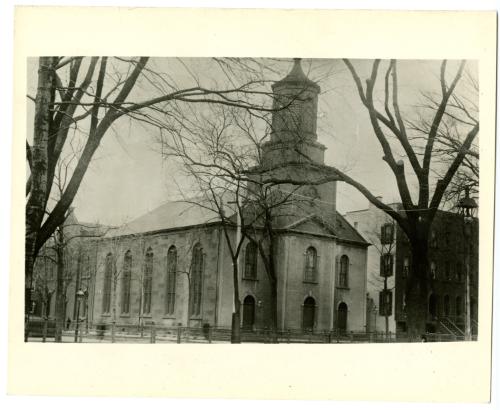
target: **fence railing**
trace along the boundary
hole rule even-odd
[[[229,343],[231,339],[231,329],[226,327],[215,327],[207,325],[201,327],[167,326],[153,323],[139,324],[107,323],[89,324],[83,321],[79,323],[73,323],[65,328],[63,332],[63,342],[82,342],[97,343],[101,342],[116,343]],[[301,329],[287,329],[274,332],[267,328],[261,329],[241,329],[241,343],[306,343],[310,344],[361,343],[398,343],[411,341],[406,333],[365,332],[325,331],[305,331]],[[28,340],[37,341],[53,341],[55,334],[55,322],[51,320],[30,321],[28,336]],[[433,342],[447,342],[464,340],[463,335],[436,333],[427,333],[422,341]]]

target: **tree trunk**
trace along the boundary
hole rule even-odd
[[[231,343],[241,343],[240,320],[241,302],[240,304],[239,292],[238,269],[237,256],[233,262],[233,285],[234,289],[233,293],[234,301],[234,311],[232,315],[231,338]]]
[[[277,334],[278,326],[278,300],[277,279],[272,279],[274,280],[270,280],[271,294],[271,327],[272,343],[278,343],[278,338]]]
[[[428,306],[427,300],[428,296],[428,275],[429,271],[428,264],[428,250],[427,237],[422,238],[417,238],[411,242],[412,260],[412,268],[408,280],[406,290],[406,315],[408,336],[411,341],[420,341],[422,336],[426,331],[427,314]]]
[[[43,219],[45,207],[45,198],[47,186],[48,152],[49,133],[51,117],[50,109],[53,91],[55,69],[56,57],[40,57],[39,61],[38,82],[35,104],[35,111],[33,145],[31,149],[31,181],[30,194],[26,206],[25,258],[25,311],[27,316],[31,303],[31,294],[33,270],[36,254],[36,246],[37,236]]]

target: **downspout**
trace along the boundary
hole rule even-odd
[[[219,313],[220,306],[219,306],[221,279],[221,274],[222,256],[223,258],[222,251],[221,241],[222,231],[222,227],[219,227],[218,233],[217,256],[216,280],[215,306],[214,323],[214,327],[218,327]]]

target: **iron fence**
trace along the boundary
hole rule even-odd
[[[227,327],[216,327],[205,325],[201,327],[167,326],[153,323],[135,324],[113,323],[99,323],[91,324],[84,322],[68,325],[63,332],[63,342],[80,342],[97,343],[101,342],[116,343],[231,343],[231,329]],[[242,343],[283,343],[287,344],[300,343],[305,344],[368,343],[395,343],[410,342],[408,335],[404,333],[367,332],[313,331],[305,331],[301,329],[289,329],[273,332],[267,328],[261,329],[241,329],[240,337]],[[28,341],[53,341],[55,334],[55,322],[46,319],[29,322]],[[463,335],[440,333],[427,333],[422,341],[431,342],[451,342],[464,340]]]

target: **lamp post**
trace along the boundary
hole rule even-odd
[[[471,330],[471,317],[470,304],[471,300],[470,295],[470,242],[472,235],[472,230],[474,218],[474,214],[478,207],[478,206],[474,199],[469,196],[469,187],[465,187],[465,197],[459,201],[458,206],[461,214],[464,218],[464,226],[465,254],[466,283],[465,284],[466,291],[465,320],[465,340],[472,341]]]
[[[75,331],[74,342],[78,342],[78,337],[79,327],[80,317],[79,319],[80,313],[80,307],[82,299],[85,297],[85,293],[83,290],[79,289],[76,293],[77,298],[77,302],[76,321]]]

